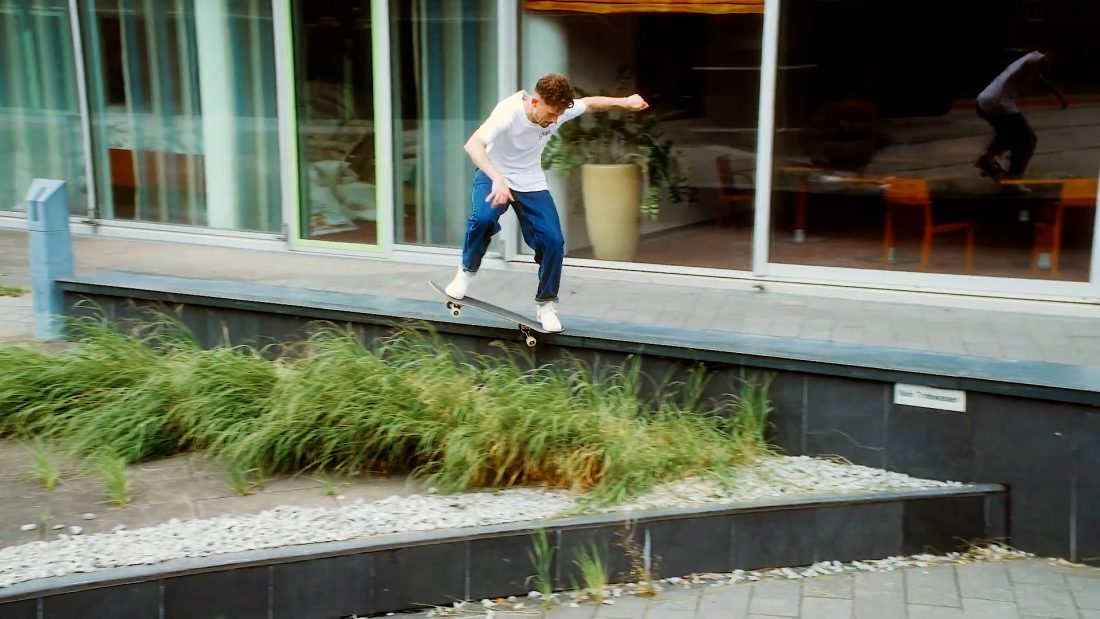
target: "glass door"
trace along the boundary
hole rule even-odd
[[[290,15],[294,50],[294,88],[299,190],[297,215],[293,221],[293,237],[298,245],[318,247],[330,245],[345,249],[350,245],[372,250],[379,250],[384,244],[380,236],[380,216],[385,214],[378,204],[376,140],[375,69],[374,37],[385,34],[375,30],[375,24],[385,24],[374,17],[371,0],[296,0],[291,3]]]

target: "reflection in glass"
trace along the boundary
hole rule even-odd
[[[375,180],[372,26],[370,0],[311,0],[294,2],[294,29],[297,58],[298,122],[302,185],[302,236],[309,239],[370,244],[378,243]]]
[[[281,228],[271,6],[262,0],[87,0],[80,2],[97,182],[98,217],[273,232]]]
[[[640,232],[617,232],[640,236],[634,255],[614,258],[621,261],[744,270],[751,269],[751,249],[762,22],[762,3],[748,2],[649,3],[649,9],[657,12],[589,13],[585,3],[528,2],[522,18],[521,84],[529,90],[540,75],[549,72],[562,72],[578,87],[592,94],[640,93],[652,106],[645,114],[661,117],[653,131],[671,142],[689,182],[682,202],[667,190],[659,196],[655,218],[639,211]],[[550,169],[547,176],[561,215],[569,258],[595,258],[607,255],[586,223],[586,213],[600,221],[599,206],[584,203],[581,171],[565,176]],[[577,121],[590,126],[601,120],[587,114]],[[599,92],[618,84],[614,92]]]
[[[1076,4],[981,1],[955,4],[940,0],[918,6],[853,0],[790,0],[782,3],[770,255],[772,262],[840,267],[1088,281],[1100,154],[1100,52],[1088,27],[1100,14],[1097,3]]]
[[[393,79],[393,102],[396,190],[395,238],[398,243],[461,248],[470,207],[470,185],[474,170],[462,146],[497,103],[497,41],[496,0],[466,0],[462,3],[442,0],[394,0],[390,3]]]
[[[65,0],[0,0],[0,145],[0,211],[24,211],[26,193],[34,177],[66,180],[70,213],[80,214],[87,210],[87,192],[85,184],[84,145],[82,140],[68,4]]]

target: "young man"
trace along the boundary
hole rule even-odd
[[[1037,143],[1037,137],[1015,103],[1015,98],[1033,82],[1038,80],[1058,97],[1064,110],[1068,105],[1063,94],[1043,73],[1050,67],[1051,55],[1040,51],[1032,51],[1013,62],[1005,69],[977,96],[977,113],[995,129],[995,135],[985,152],[974,163],[983,173],[998,181],[1006,176],[1006,171],[997,163],[996,158],[1008,150],[1011,154],[1007,178],[1017,179],[1023,176]]]
[[[536,295],[536,317],[546,331],[563,331],[556,309],[564,252],[564,244],[559,218],[541,166],[541,154],[550,138],[563,124],[589,110],[599,112],[616,106],[637,112],[649,107],[639,94],[621,98],[597,96],[574,99],[573,90],[565,76],[549,73],[538,80],[533,94],[520,91],[498,103],[487,120],[477,129],[463,148],[478,168],[473,179],[471,195],[472,214],[468,219],[461,264],[454,278],[444,290],[449,296],[459,299],[464,297],[487,249],[492,236],[500,230],[498,219],[510,205],[515,210],[524,240],[534,251],[534,257],[539,266],[539,283]]]

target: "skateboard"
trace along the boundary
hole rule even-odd
[[[534,347],[539,342],[534,334],[550,334],[539,323],[520,314],[468,296],[461,299],[456,299],[446,294],[443,287],[433,281],[429,280],[429,284],[435,291],[446,299],[446,306],[452,316],[457,317],[461,315],[461,311],[464,306],[469,306],[495,316],[514,323],[524,337],[524,341],[528,347]]]

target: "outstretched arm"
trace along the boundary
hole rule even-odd
[[[585,97],[581,100],[585,103],[587,110],[596,112],[603,111],[616,107],[623,108],[632,111],[641,111],[647,109],[649,106],[640,95],[634,94],[628,97],[617,97],[595,96]]]

